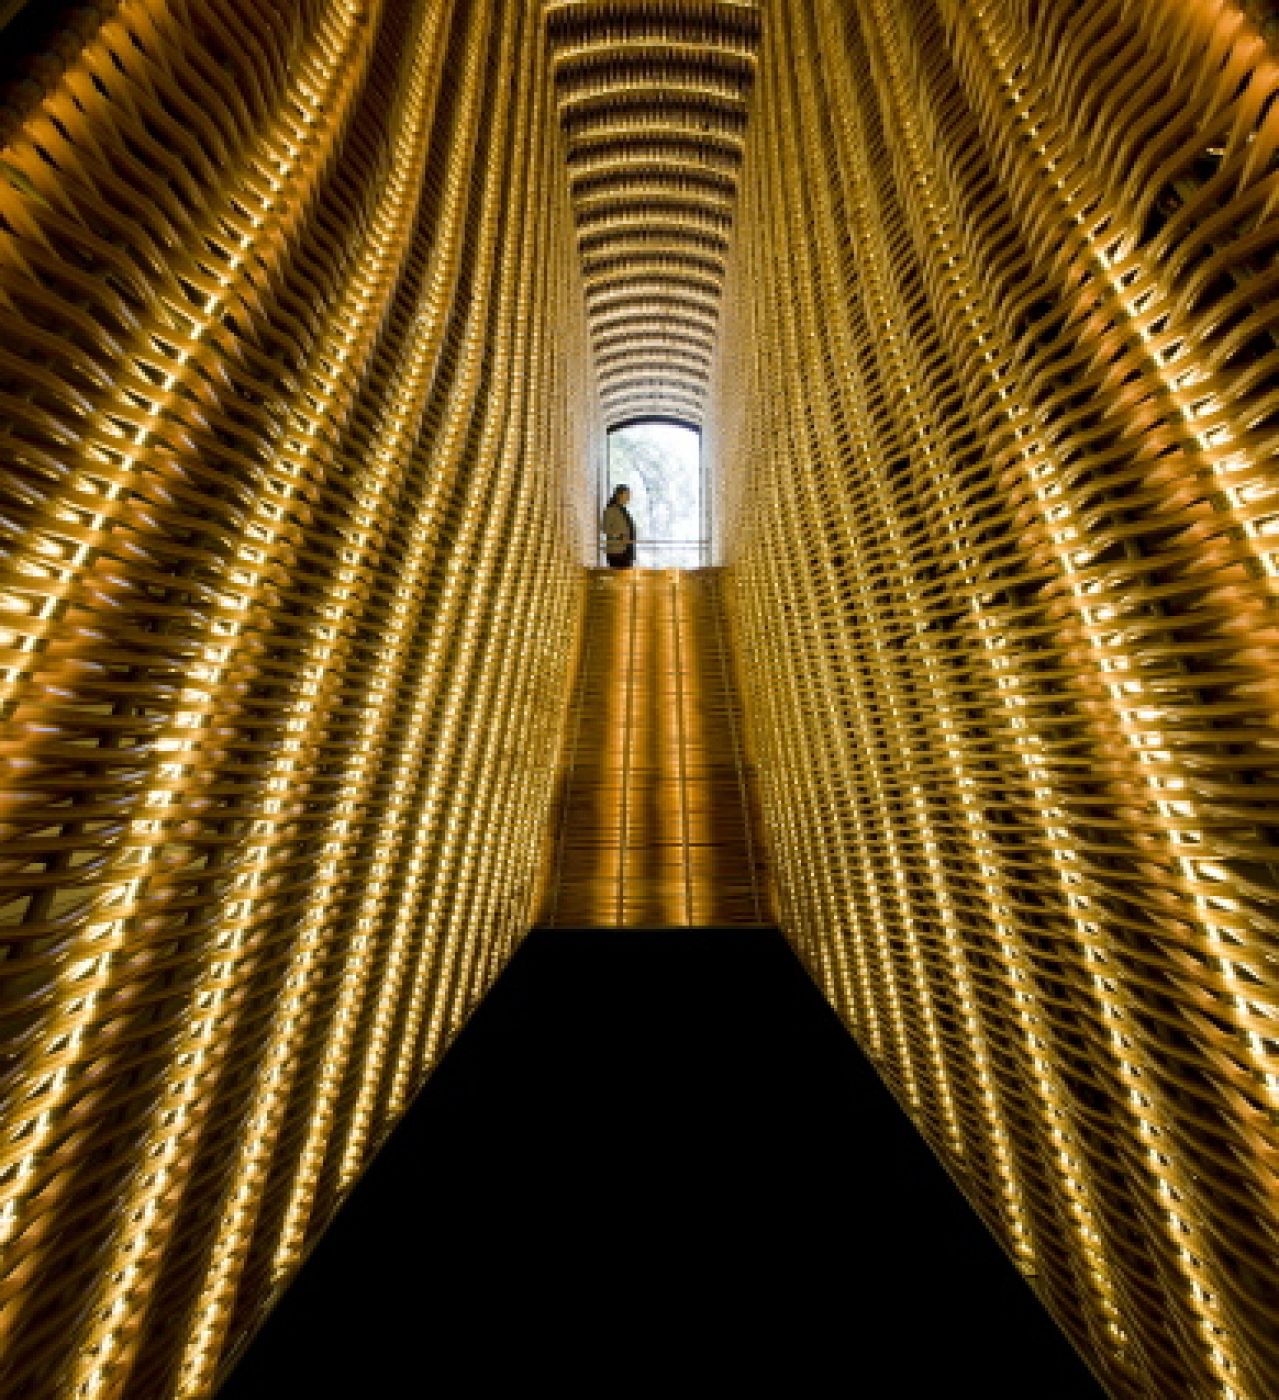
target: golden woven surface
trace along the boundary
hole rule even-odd
[[[765,923],[770,917],[751,767],[742,748],[740,709],[726,643],[719,570],[591,570],[579,674],[571,705],[565,765],[555,819],[555,844],[542,922],[550,927],[716,926]]]
[[[540,4],[326,0],[123,0],[77,11],[77,29],[10,100],[0,175],[0,433],[2,668],[0,1048],[5,1103],[0,1161],[0,1394],[13,1397],[209,1395],[222,1361],[252,1328],[531,921],[582,596],[580,506],[594,410],[577,254]]]
[[[1279,63],[1234,5],[1183,0],[793,0],[766,7],[713,402],[731,565],[731,613],[784,926],[906,1108],[1117,1397],[1272,1397],[1279,1393],[1279,906],[1275,841],[1279,794],[1279,476],[1279,273]]]
[[[604,427],[648,415],[702,422],[759,29],[757,0],[548,0],[546,10],[583,270]]]
[[[689,748],[699,715],[734,716],[692,655],[709,594],[638,573],[592,585],[615,663],[567,709],[575,656],[602,428],[647,412],[706,423],[722,486],[728,610],[786,931],[928,1138],[1116,1396],[1269,1399],[1279,1393],[1279,1097],[1275,826],[1279,708],[1275,607],[1279,65],[1253,26],[1269,4],[1228,0],[514,0],[101,0],[69,11],[66,29],[0,106],[0,805],[0,1085],[0,1395],[205,1396],[528,925],[567,718],[594,759],[643,760],[619,790],[573,766],[566,853],[624,809],[614,871],[588,876],[572,897],[636,922],[730,917],[697,900],[697,859],[659,852],[699,850],[689,755],[709,770],[717,834],[730,830],[725,724]],[[684,797],[647,807],[626,784],[684,761]],[[619,700],[639,727],[605,722]]]

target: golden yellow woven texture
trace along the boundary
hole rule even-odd
[[[766,8],[711,421],[718,426],[735,640],[749,660],[744,695],[787,932],[905,1106],[1116,1396],[1279,1395],[1279,1038],[1275,816],[1279,808],[1278,493],[1279,65],[1239,9],[1220,0],[793,0]]]
[[[564,772],[553,821],[556,839],[541,923],[562,927],[640,927],[758,925],[772,917],[763,864],[752,768],[744,751],[739,697],[723,619],[720,569],[598,569],[589,578],[579,675],[570,708]]]
[[[447,0],[126,0],[92,9],[2,155],[0,170],[0,462],[3,636],[3,1151],[0,1155],[2,1394],[22,1397],[208,1395],[221,1361],[254,1325],[530,922],[581,599],[584,426],[596,419],[576,248],[540,5]]]
[[[611,426],[646,415],[670,417],[697,425],[703,418],[759,24],[756,0],[549,0],[546,9],[583,268],[604,425]]]

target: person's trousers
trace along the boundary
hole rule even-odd
[[[633,566],[635,561],[635,547],[633,542],[622,551],[615,553],[606,553],[607,564],[611,568],[628,568]]]

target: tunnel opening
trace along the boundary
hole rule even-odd
[[[685,422],[668,418],[643,418],[620,424],[608,432],[605,469],[601,483],[601,510],[615,488],[623,484],[631,489],[630,511],[635,521],[637,537],[636,562],[638,567],[690,569],[710,564],[709,494],[700,430]],[[599,563],[605,562],[601,544]]]

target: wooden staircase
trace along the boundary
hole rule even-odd
[[[574,698],[542,923],[548,927],[755,926],[772,923],[752,771],[743,742],[740,707],[728,651],[718,569],[592,570],[581,666]]]

